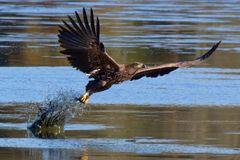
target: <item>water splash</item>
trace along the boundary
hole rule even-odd
[[[54,95],[49,95],[38,107],[38,112],[33,121],[28,127],[28,129],[32,132],[34,136],[41,138],[53,138],[62,137],[62,136],[64,132],[64,127],[65,123],[76,116],[79,116],[83,114],[85,108],[84,107],[80,102],[76,100],[77,94],[72,91],[61,91]]]

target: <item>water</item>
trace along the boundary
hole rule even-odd
[[[219,1],[197,0],[199,1],[187,0],[179,1],[175,0],[133,1],[128,0],[116,1],[103,0],[95,1],[72,1],[58,0],[50,1],[40,0],[22,1],[14,0],[8,1],[0,0],[0,129],[0,159],[114,159],[132,159],[136,160],[155,159],[169,159],[173,160],[187,159],[191,160],[200,159],[222,160],[231,159],[240,159],[240,153],[239,104],[240,68],[239,61],[240,30],[239,15],[240,9],[239,0]],[[59,54],[60,48],[57,41],[58,27],[62,19],[66,19],[66,15],[73,15],[74,11],[81,11],[82,7],[93,8],[101,23],[101,39],[104,43],[110,55],[120,63],[127,63],[138,61],[148,64],[158,64],[193,59],[211,48],[212,44],[222,39],[222,43],[215,54],[200,68],[180,69],[166,76],[153,79],[144,78],[138,81],[127,82],[120,85],[113,86],[110,90],[91,96],[88,110],[82,116],[76,116],[65,124],[63,132],[58,139],[41,139],[37,138],[27,130],[29,117],[34,117],[37,113],[37,107],[48,97],[55,97],[60,91],[76,93],[78,96],[84,92],[84,87],[88,80],[85,75],[71,68],[63,55]]]
[[[101,23],[101,38],[110,54],[120,63],[128,63],[134,61],[141,61],[147,63],[157,63],[170,62],[185,59],[191,59],[207,50],[215,43],[222,39],[222,43],[213,59],[209,60],[210,67],[231,68],[239,68],[239,41],[240,37],[239,14],[240,7],[237,0],[231,0],[226,2],[220,1],[209,1],[201,0],[197,1],[187,0],[181,1],[171,0],[169,1],[157,0],[146,3],[145,1],[108,1],[104,0],[96,1],[31,1],[16,1],[0,1],[0,15],[1,13],[0,24],[0,62],[1,66],[57,66],[68,65],[66,58],[59,54],[60,49],[57,40],[58,29],[57,25],[62,24],[61,20],[66,19],[66,15],[73,15],[75,11],[81,11],[82,7],[90,8],[94,8],[95,14],[99,16]]]
[[[76,95],[71,92],[63,92],[63,91],[58,93],[55,97],[48,97],[45,101],[40,104],[34,107],[38,107],[38,112],[35,117],[35,118],[31,120],[30,116],[28,121],[31,121],[28,126],[28,128],[35,137],[42,138],[61,138],[64,133],[64,125],[70,120],[76,116],[81,116],[81,112],[83,112],[86,107],[86,106],[80,104],[80,102],[76,100],[77,95]]]
[[[64,135],[59,139],[40,139],[36,138],[26,130],[26,123],[28,114],[25,110],[29,110],[29,105],[25,104],[8,105],[1,106],[0,140],[1,152],[1,157],[6,159],[7,157],[11,159],[58,159],[63,157],[65,159],[72,159],[84,157],[91,159],[113,159],[117,158],[122,159],[187,159],[236,159],[240,158],[239,129],[240,118],[239,117],[239,108],[230,106],[226,107],[180,107],[168,105],[160,105],[152,107],[148,105],[143,106],[135,105],[90,105],[89,111],[83,116],[76,117],[66,124]],[[30,114],[35,114],[35,111]]]
[[[114,86],[106,91],[94,94],[90,98],[90,103],[101,104],[134,104],[145,105],[143,104],[157,105],[162,104],[167,105],[210,106],[208,105],[223,106],[239,106],[240,100],[238,96],[240,85],[240,70],[238,69],[201,68],[188,68],[186,69],[179,69],[163,77],[155,78],[145,78],[135,81],[130,81]],[[24,102],[42,102],[46,96],[55,96],[59,91],[68,92],[72,90],[75,94],[79,96],[84,93],[85,87],[88,81],[87,76],[69,67],[2,67],[0,70],[0,75],[2,75],[2,79],[0,81],[1,90],[0,91],[0,102],[5,103]]]

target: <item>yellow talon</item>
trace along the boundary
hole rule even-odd
[[[89,94],[86,92],[85,94],[80,97],[80,102],[84,104],[86,104],[88,102],[89,98]]]

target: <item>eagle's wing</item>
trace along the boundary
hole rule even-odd
[[[143,68],[138,70],[131,79],[132,80],[136,80],[141,78],[145,76],[148,77],[153,77],[162,76],[171,72],[172,71],[176,70],[177,68],[193,66],[194,65],[199,65],[201,62],[202,61],[207,58],[216,50],[218,46],[221,42],[220,40],[219,42],[214,45],[213,46],[208,52],[197,58],[192,61],[188,61],[173,63],[165,64],[157,66]]]
[[[63,20],[64,26],[60,26],[59,35],[58,34],[60,45],[65,49],[60,53],[67,55],[69,61],[73,67],[85,73],[90,73],[95,70],[100,70],[104,72],[108,70],[118,70],[119,66],[106,52],[103,43],[100,42],[100,26],[98,16],[96,19],[96,25],[93,12],[91,8],[90,15],[90,19],[88,19],[85,9],[83,7],[83,22],[82,20],[77,12],[75,12],[76,20],[69,16],[68,17],[71,23],[69,24]]]

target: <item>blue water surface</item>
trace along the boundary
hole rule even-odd
[[[204,68],[188,68],[186,69],[180,69],[165,76],[156,78],[145,78],[135,81],[129,81],[113,87],[106,91],[94,94],[90,99],[90,103],[109,104],[146,104],[155,105],[160,104],[183,105],[213,105],[217,106],[236,105],[240,104],[239,92],[240,84],[240,69],[226,69]],[[0,84],[1,88],[0,93],[0,103],[19,102],[40,102],[50,95],[55,95],[60,91],[73,91],[80,95],[85,92],[85,86],[89,80],[84,74],[69,67],[0,67]]]

